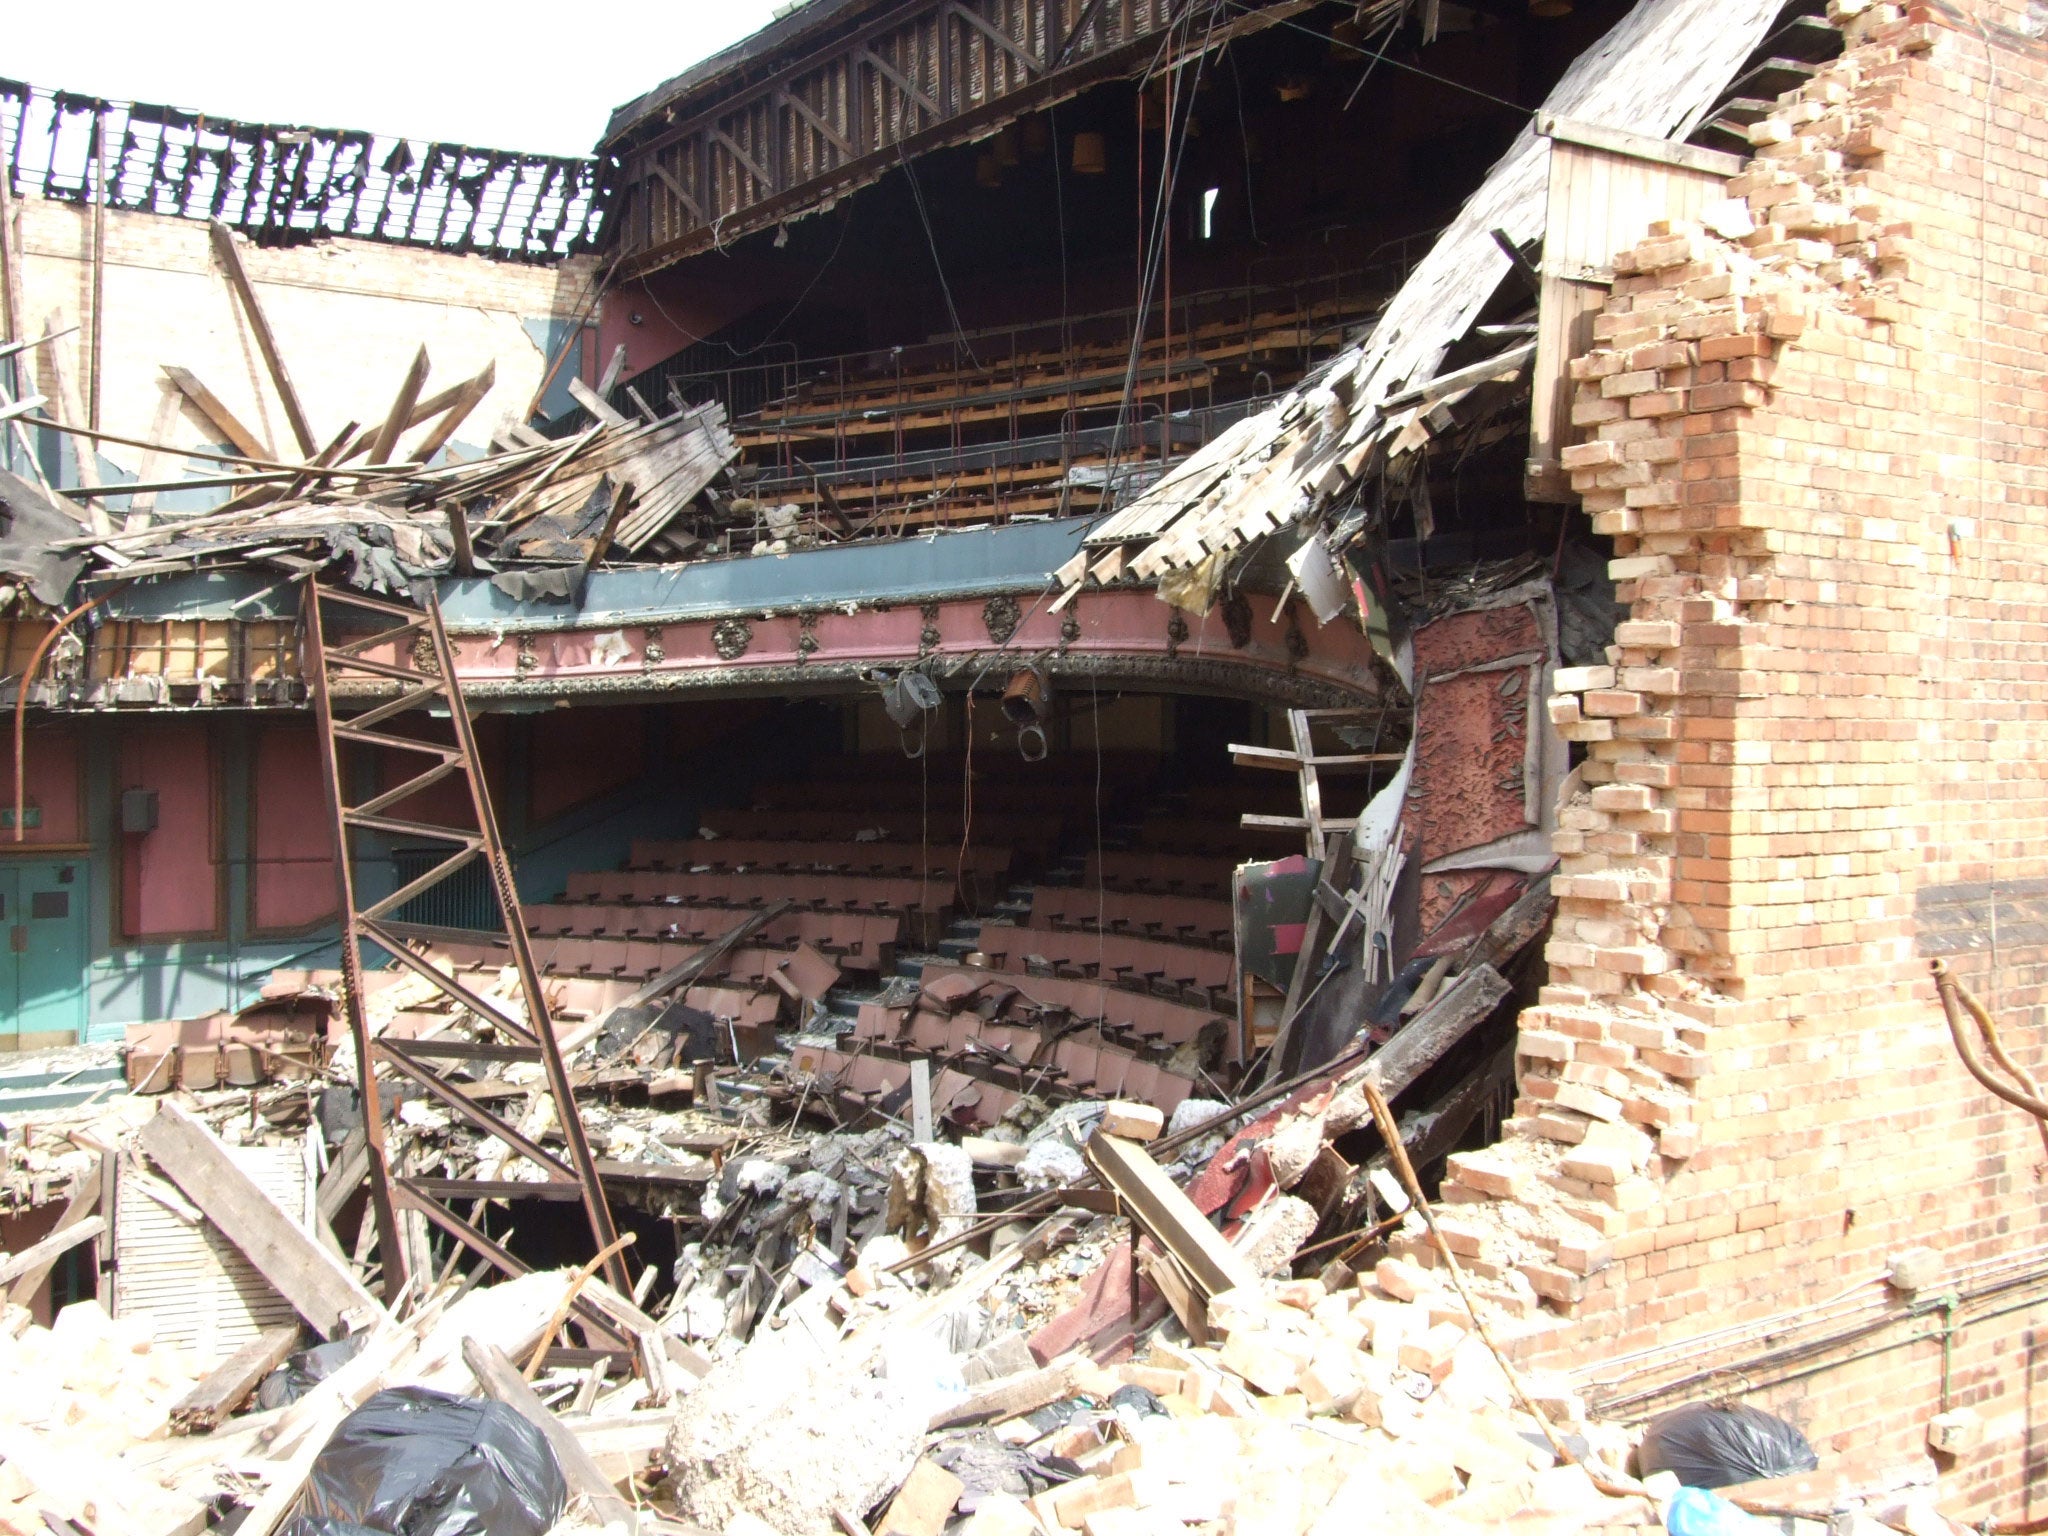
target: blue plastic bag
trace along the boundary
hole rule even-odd
[[[1771,1524],[1747,1513],[1717,1494],[1701,1488],[1681,1487],[1666,1507],[1665,1522],[1669,1536],[1768,1536],[1775,1529]]]

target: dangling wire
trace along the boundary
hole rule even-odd
[[[1140,275],[1140,289],[1117,420],[1112,431],[1107,461],[1113,467],[1121,450],[1127,426],[1134,426],[1134,407],[1153,298],[1164,262],[1174,193],[1187,137],[1186,129],[1209,57],[1211,41],[1226,0],[1212,0],[1207,12],[1207,29],[1196,55],[1194,81],[1185,92],[1186,108],[1167,121],[1163,146],[1161,173],[1154,200],[1152,226]],[[1180,17],[1178,41],[1171,29],[1153,62],[1137,82],[1141,99],[1163,58],[1186,53],[1196,12],[1192,4]],[[1096,513],[1098,521],[1109,512],[1116,477],[1106,473]],[[1142,165],[1144,136],[1140,130],[1137,151]]]

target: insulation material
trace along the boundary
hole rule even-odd
[[[1328,546],[1320,536],[1310,536],[1287,558],[1287,566],[1301,592],[1321,624],[1326,624],[1344,613],[1349,594]]]
[[[157,1339],[181,1345],[205,1368],[210,1368],[266,1330],[299,1323],[296,1310],[215,1226],[195,1213],[166,1183],[125,1157],[117,1177],[115,1316],[150,1315]],[[286,1211],[302,1211],[306,1202],[305,1171],[298,1146],[230,1148],[234,1161]]]

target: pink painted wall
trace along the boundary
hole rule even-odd
[[[531,737],[529,822],[539,827],[577,806],[624,787],[642,774],[644,761],[644,712],[637,708],[614,707],[576,710],[574,730],[551,728],[542,716]]]
[[[386,808],[385,814],[413,822],[474,829],[477,820],[466,780],[459,774],[445,777]],[[504,715],[483,714],[473,717],[474,732],[488,790],[495,805],[503,805],[509,756],[509,732]],[[376,768],[379,790],[388,790],[427,771],[434,760],[426,755],[380,748]],[[380,727],[381,732],[447,744],[454,739],[447,721],[410,721],[403,718]]]
[[[788,291],[789,297],[803,290],[805,277],[788,273],[763,273],[744,263],[722,267],[692,268],[686,277],[674,268],[608,292],[599,305],[596,345],[585,349],[594,370],[601,370],[621,343],[627,347],[627,379]],[[770,361],[766,355],[744,361]],[[666,402],[650,402],[665,410]]]
[[[158,824],[154,832],[117,836],[121,877],[121,933],[135,939],[216,935],[222,928],[217,762],[206,724],[137,727],[123,734],[114,789],[153,788],[158,795]]]
[[[68,725],[32,728],[25,733],[25,774],[26,806],[41,808],[41,824],[27,829],[25,844],[78,844],[86,840],[81,804],[79,751],[76,730]],[[0,802],[11,811],[14,801],[14,761],[10,750],[0,762]],[[0,831],[0,842],[13,843],[12,830]]]
[[[338,907],[329,806],[317,734],[310,723],[266,724],[256,731],[250,772],[251,923],[259,932],[305,928],[331,917]]]

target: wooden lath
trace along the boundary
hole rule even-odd
[[[1302,814],[1297,817],[1244,813],[1240,823],[1247,828],[1296,830],[1304,832],[1308,857],[1327,862],[1331,856],[1332,834],[1342,834],[1346,842],[1356,818],[1331,818],[1324,815],[1321,778],[1323,771],[1360,772],[1401,763],[1402,753],[1317,753],[1312,736],[1318,723],[1354,722],[1365,726],[1378,718],[1378,710],[1322,709],[1288,711],[1291,750],[1232,744],[1230,750],[1236,765],[1295,772],[1300,786]]]
[[[455,660],[434,598],[421,610],[308,581],[301,604],[307,679],[314,702],[338,846],[344,1000],[356,1054],[385,1295],[395,1297],[409,1272],[400,1214],[415,1211],[510,1276],[527,1268],[476,1224],[483,1201],[521,1197],[580,1202],[607,1280],[623,1294],[631,1290],[611,1216],[555,1035],[483,774],[473,727],[456,675]],[[507,955],[518,982],[523,1021],[413,952],[393,913],[479,859],[491,874]],[[387,1153],[378,1064],[410,1081],[442,1108],[497,1139],[540,1171],[540,1182],[410,1177],[392,1168]],[[371,1032],[363,1000],[363,944],[375,945],[475,1018],[497,1040],[444,1039],[399,1041]],[[566,1150],[557,1156],[460,1091],[446,1076],[448,1067],[474,1059],[541,1064]],[[425,840],[448,850],[431,870],[368,902],[358,886],[359,838],[365,834]],[[351,799],[347,759],[349,748],[410,755],[408,777],[362,800]],[[419,792],[452,779],[465,786],[474,825],[458,826],[415,820],[394,811]],[[344,676],[397,683],[398,693],[345,720],[334,715],[334,684]],[[345,639],[329,636],[327,609],[383,620],[372,632]],[[400,716],[433,724],[418,738],[375,729]],[[615,1337],[616,1331],[595,1308],[582,1308],[589,1325]],[[388,646],[396,662],[370,656]],[[467,1218],[454,1209],[467,1200]]]

